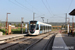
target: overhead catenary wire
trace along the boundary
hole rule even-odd
[[[56,19],[58,17],[49,17],[51,18],[55,18]],[[60,17],[63,18],[65,17]]]
[[[51,14],[53,14],[53,13],[49,4],[47,0],[46,1],[46,2],[50,10]]]
[[[62,19],[63,18],[65,18],[58,15],[53,14],[53,12],[51,10],[50,5],[49,5],[47,0],[46,0],[47,6],[45,4],[45,7],[49,6],[48,7],[50,11],[48,12],[51,12],[52,15],[53,16],[49,18],[56,18],[58,17],[57,16]],[[56,17],[52,17],[54,16],[56,16]],[[46,19],[47,21],[47,18]]]
[[[31,12],[34,13],[32,10],[31,10],[17,1],[15,0],[18,4],[15,3],[10,0],[9,0],[12,3],[22,8],[25,10],[27,10]],[[20,4],[19,6],[18,4]],[[39,17],[41,17],[40,15]],[[21,6],[20,6],[21,5]],[[36,13],[37,14],[37,13]],[[37,18],[37,17],[36,18]]]
[[[37,9],[30,3],[26,0],[25,0],[29,5],[37,11],[39,12],[39,10]]]
[[[52,13],[53,16],[58,16],[59,18],[59,15],[57,15],[53,13],[49,4],[47,0],[46,1],[51,13]],[[60,16],[60,17],[61,17],[62,16]]]
[[[15,2],[16,2],[20,5],[24,7],[32,12],[33,12],[33,11],[22,4],[15,0]]]
[[[31,11],[32,13],[35,13],[35,12],[33,12],[33,10],[31,10],[22,4],[15,0],[19,4],[24,7]],[[32,5],[31,6],[33,7]],[[36,13],[36,14],[38,14]],[[37,10],[37,9],[36,10]]]
[[[22,8],[22,9],[27,10],[31,12],[33,12],[28,9],[15,3],[10,0],[9,1],[9,2],[13,3],[13,4]]]
[[[26,9],[17,4],[9,0],[9,2],[10,2],[24,9]]]
[[[74,0],[71,0],[70,4],[68,8],[67,12],[67,14],[69,10],[73,1]]]
[[[17,3],[26,8],[32,12],[35,13],[33,10],[31,10],[22,4],[15,0]],[[38,9],[37,9],[34,7],[29,3],[28,3],[29,5],[33,7],[33,8],[39,12]],[[26,0],[25,1],[27,2]],[[36,12],[36,14],[37,14],[37,13]]]
[[[37,18],[38,18],[46,14],[43,14],[36,17]]]
[[[42,2],[49,13],[51,14],[50,10],[48,9],[43,0],[42,1]]]
[[[37,9],[30,3],[26,0],[25,0],[29,5],[37,11],[41,13],[42,14],[38,9]],[[37,14],[37,13],[36,12],[36,14]],[[40,16],[39,15],[39,17],[40,17]],[[37,18],[37,17],[36,16],[36,18]]]

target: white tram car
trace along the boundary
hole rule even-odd
[[[51,29],[52,25],[40,22],[36,21],[30,21],[29,24],[29,29],[28,34],[31,35],[37,35],[51,31]]]

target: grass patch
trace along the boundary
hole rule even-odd
[[[13,29],[11,30],[11,34],[22,34],[21,28],[17,28],[19,29]],[[0,32],[3,32],[3,35],[5,35],[6,29],[0,29]],[[23,34],[25,32],[25,28],[23,28]],[[7,32],[8,34],[8,31]]]
[[[6,29],[0,29],[0,32],[4,32],[3,33],[4,36],[6,31],[4,30]]]
[[[55,31],[57,29],[52,29],[52,31]]]
[[[21,29],[19,28],[17,29],[13,29],[11,30],[13,34],[21,33]]]
[[[11,30],[13,34],[22,34],[21,28],[17,28],[19,29],[13,29]],[[25,28],[23,28],[23,34],[25,32]]]

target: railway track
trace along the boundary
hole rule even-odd
[[[25,41],[30,39],[32,38],[24,38],[26,39],[22,38],[21,39],[17,39],[12,41],[6,42],[0,45],[0,50],[4,50],[8,48],[17,44],[22,41]]]
[[[34,49],[35,50],[36,49],[36,50],[42,50],[42,49],[40,49],[40,48],[43,48],[43,50],[45,50],[47,47],[50,41],[52,41],[51,43],[52,43],[55,36],[55,34],[49,34],[36,41],[39,40],[32,44],[24,50],[33,50]],[[41,44],[42,45],[41,43],[43,42],[41,42],[43,39],[51,38],[49,39],[49,41],[47,42],[44,47],[41,47],[39,46],[39,47],[37,45],[40,45]],[[33,46],[37,46],[37,48]],[[40,43],[38,44],[38,43]],[[46,40],[45,40],[46,41]],[[40,42],[41,42],[41,43]],[[50,46],[50,45],[49,46]],[[39,48],[40,47],[40,48]]]
[[[26,37],[14,38],[14,39],[6,41],[5,43],[0,44],[0,50],[21,50],[27,48],[29,45],[35,42],[35,41],[37,41],[38,39],[41,39],[42,37],[44,37],[49,34],[43,34],[43,35],[39,35],[39,36],[25,36]],[[20,45],[21,43],[22,45]],[[21,49],[21,48],[23,48]],[[39,37],[40,37],[40,38]],[[20,49],[19,49],[20,48]]]
[[[56,34],[52,36],[44,47],[43,50],[52,50],[53,42],[56,35]]]

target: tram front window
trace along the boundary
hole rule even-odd
[[[34,33],[36,28],[35,29],[36,25],[36,22],[38,21],[30,21],[30,26],[29,27],[30,33]]]
[[[30,24],[30,30],[34,30],[36,25],[34,24]]]

